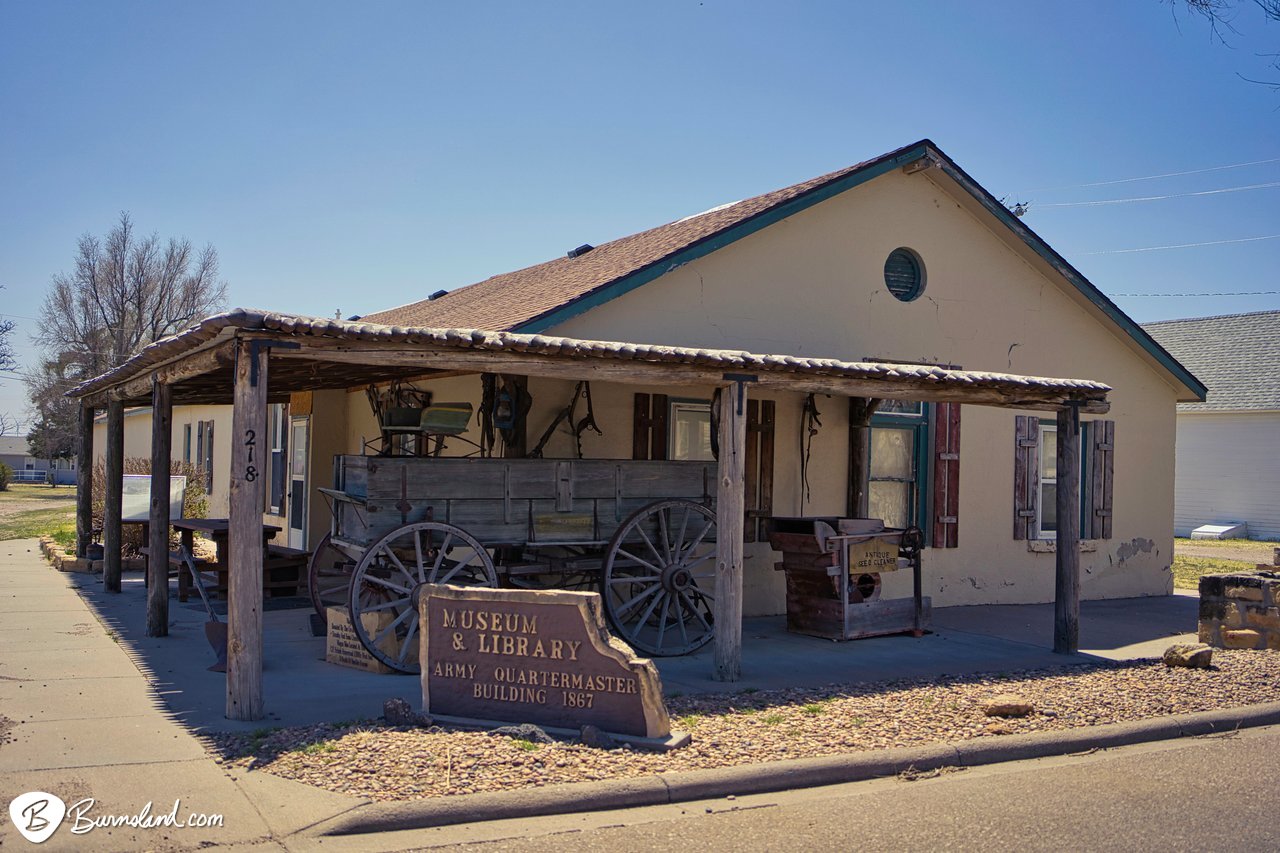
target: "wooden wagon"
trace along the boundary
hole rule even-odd
[[[474,458],[427,458],[344,455],[334,458],[334,488],[321,490],[332,502],[332,529],[313,554],[309,575],[312,598],[318,611],[343,602],[349,607],[352,627],[372,655],[397,671],[417,671],[417,592],[426,583],[537,588],[598,588],[613,630],[640,652],[657,656],[684,654],[704,646],[713,636],[716,462],[693,461],[585,460]]]

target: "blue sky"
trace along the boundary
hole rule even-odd
[[[863,160],[928,136],[994,194],[1032,203],[1026,221],[1108,294],[1280,290],[1280,239],[1138,253],[1091,254],[1126,249],[1280,235],[1280,187],[1103,206],[1041,207],[1037,205],[1187,193],[1280,182],[1280,93],[1239,79],[1267,75],[1264,53],[1280,51],[1280,30],[1243,0],[1228,47],[1212,41],[1203,23],[1156,0],[1080,2],[755,3],[720,0],[555,3],[301,2],[0,2],[0,296],[0,311],[19,323],[16,342],[27,364],[36,356],[26,340],[51,276],[70,267],[79,235],[108,231],[122,209],[142,228],[217,246],[232,304],[325,315],[367,313],[553,257],[583,242],[597,243]],[[1277,308],[1280,296],[1115,300],[1138,321]],[[1276,162],[1155,180],[1082,188],[1078,185],[1267,160]],[[12,376],[0,374],[0,413],[21,414],[25,390]]]

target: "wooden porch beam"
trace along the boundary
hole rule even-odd
[[[82,402],[100,407],[105,406],[109,400],[134,400],[151,396],[153,378],[165,384],[174,385],[191,378],[212,372],[230,365],[233,357],[232,343],[228,341],[188,354],[127,381],[82,398]]]
[[[267,425],[268,349],[248,339],[236,341],[235,360],[229,520],[228,641],[226,689],[226,717],[236,720],[257,720],[264,716],[262,681],[263,514],[266,429]]]
[[[80,408],[79,430],[77,455],[76,544],[76,557],[81,558],[87,557],[88,549],[92,541],[92,500],[94,457],[93,450],[93,439],[95,411],[93,407],[82,404]]]
[[[719,449],[716,515],[716,590],[713,609],[715,631],[714,646],[714,680],[735,682],[741,678],[743,575],[745,498],[744,491],[746,444],[746,382],[739,381],[721,389],[718,402],[719,410],[718,445]]]
[[[725,370],[722,366],[683,365],[595,358],[569,358],[489,350],[410,348],[392,348],[376,345],[365,347],[305,344],[301,349],[276,351],[275,358],[309,360],[335,363],[418,368],[424,370],[457,370],[633,384],[661,384],[690,387],[722,386]],[[1007,408],[1052,410],[1080,396],[1056,390],[1038,390],[1032,387],[1003,388],[940,386],[936,381],[870,380],[799,373],[759,372],[756,384],[761,389],[821,394],[946,402],[950,401]],[[1084,412],[1100,414],[1110,410],[1106,401],[1088,401],[1081,404]]]
[[[105,459],[105,488],[103,529],[104,549],[103,584],[107,592],[120,592],[122,567],[122,500],[124,441],[123,404],[117,401],[107,403],[107,417]]]
[[[168,635],[169,609],[169,558],[171,441],[172,431],[172,388],[157,380],[153,383],[152,406],[151,472],[147,601],[147,637],[163,637]]]
[[[1073,654],[1079,649],[1079,603],[1080,473],[1079,446],[1080,425],[1078,407],[1067,406],[1057,412],[1056,564],[1054,653]]]

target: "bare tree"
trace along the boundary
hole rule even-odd
[[[51,361],[59,366],[62,378],[86,379],[119,365],[146,345],[185,328],[192,321],[214,312],[225,302],[226,286],[217,280],[218,256],[212,244],[197,252],[186,239],[163,242],[156,234],[139,237],[126,211],[103,239],[87,234],[80,238],[73,272],[56,274],[40,311],[41,326],[36,338]]]
[[[0,318],[0,371],[11,371],[17,366],[14,359],[10,335],[15,327],[13,321]],[[4,285],[0,285],[0,290],[4,289]]]
[[[1184,8],[1192,14],[1205,20],[1209,26],[1210,38],[1230,48],[1229,36],[1239,34],[1235,21],[1241,6],[1251,5],[1259,9],[1268,22],[1280,22],[1280,0],[1163,0],[1170,6],[1176,21],[1178,10]],[[1280,80],[1260,80],[1238,75],[1248,82],[1256,83],[1280,92]],[[1267,59],[1271,70],[1280,75],[1280,53],[1262,54]]]

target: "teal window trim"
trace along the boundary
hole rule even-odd
[[[913,471],[914,475],[914,513],[910,523],[924,530],[927,546],[929,534],[928,511],[931,504],[933,487],[931,450],[934,430],[933,404],[923,402],[920,414],[875,412],[872,416],[870,425],[872,430],[879,428],[909,429],[914,431]],[[871,481],[869,459],[867,459],[868,485]],[[867,451],[870,455],[871,442],[867,441]]]

